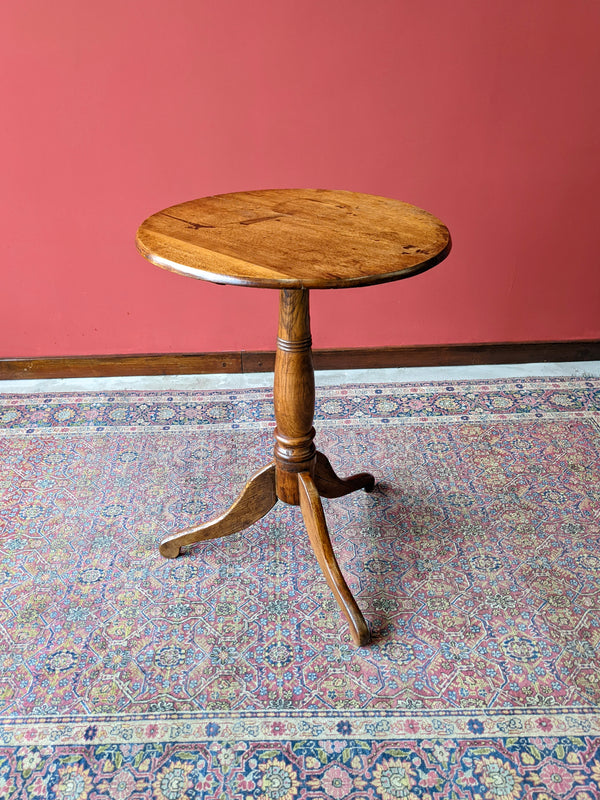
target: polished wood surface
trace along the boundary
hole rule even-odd
[[[220,516],[208,522],[182,530],[163,539],[159,548],[161,555],[168,558],[175,558],[180,555],[180,547],[201,541],[228,536],[243,530],[258,521],[270,511],[277,501],[277,496],[275,490],[275,464],[271,463],[257,472],[248,482],[240,495],[228,510]]]
[[[301,509],[311,545],[324,576],[333,594],[348,622],[351,636],[356,645],[361,646],[368,644],[370,639],[370,633],[366,622],[341,572],[332,547],[319,493],[311,475],[306,472],[300,472],[298,476],[299,495]]]
[[[360,646],[369,643],[369,628],[341,572],[332,547],[320,497],[338,498],[358,489],[373,490],[375,478],[367,472],[339,479],[326,456],[316,451],[314,422],[315,393],[309,306],[309,288],[344,288],[400,279],[429,268],[446,257],[451,247],[448,230],[437,218],[406,203],[349,192],[310,190],[271,190],[210,197],[166,209],[147,219],[138,230],[137,247],[152,263],[194,277],[220,282],[280,289],[279,318],[274,380],[275,439],[274,461],[254,476],[228,511],[215,519],[168,536],[160,545],[161,554],[171,559],[178,556],[182,545],[233,534],[261,519],[278,500],[301,508],[309,539],[325,578],[347,620],[353,641]]]
[[[374,476],[369,473],[360,473],[344,479],[340,478],[333,469],[327,457],[322,452],[317,452],[314,474],[314,478],[315,484],[320,496],[327,498],[336,498],[341,497],[360,489],[370,492],[374,489],[375,482]]]
[[[283,189],[244,192],[207,197],[173,206],[151,216],[142,223],[137,234],[137,246],[141,254],[156,265],[186,275],[220,283],[273,288],[339,288],[369,285],[405,278],[430,268],[445,258],[451,247],[450,233],[442,222],[427,212],[397,200],[345,191],[298,189]]]
[[[302,289],[280,291],[280,308],[274,380],[274,406],[276,422],[275,439],[276,485],[278,497],[285,502],[299,505],[297,473],[313,470],[316,456],[314,441],[315,432],[313,425],[315,394],[314,374],[312,362],[309,302],[309,291]]]

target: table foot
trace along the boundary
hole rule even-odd
[[[317,452],[314,480],[317,489],[320,496],[328,498],[334,498],[341,497],[360,489],[365,489],[368,493],[373,490],[375,483],[373,475],[366,473],[360,473],[344,479],[337,476],[328,459],[323,453]]]
[[[161,543],[159,549],[162,556],[169,558],[176,558],[180,553],[180,547],[201,541],[228,536],[244,529],[253,524],[267,514],[277,501],[277,497],[275,489],[275,466],[274,462],[259,471],[249,480],[239,497],[226,512],[219,517],[198,526],[188,528],[166,537]]]
[[[367,624],[341,572],[334,554],[318,490],[315,482],[308,472],[298,473],[298,479],[300,502],[301,509],[311,545],[326,580],[333,594],[348,622],[352,639],[356,645],[363,646],[369,643],[370,636]]]

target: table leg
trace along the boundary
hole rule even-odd
[[[374,476],[369,473],[360,473],[349,477],[345,479],[339,478],[333,469],[327,457],[322,452],[317,452],[314,480],[317,489],[321,497],[332,498],[341,497],[360,489],[365,489],[368,493],[373,490],[375,483]]]
[[[298,477],[301,509],[311,545],[326,580],[337,602],[348,621],[352,639],[357,646],[369,644],[370,636],[367,624],[341,572],[333,550],[318,490],[312,478],[309,473],[300,473]]]
[[[162,556],[169,558],[176,558],[180,553],[180,547],[200,541],[223,537],[236,533],[250,526],[267,514],[277,501],[275,490],[275,464],[271,463],[255,474],[247,483],[241,494],[228,510],[219,517],[200,525],[182,530],[165,538],[161,543],[159,549]]]

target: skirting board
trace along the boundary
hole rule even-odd
[[[314,369],[352,369],[431,366],[448,366],[600,360],[600,340],[573,341],[457,344],[420,346],[313,350]],[[0,359],[0,379],[21,379],[66,378],[226,373],[268,372],[273,370],[275,355],[273,351],[242,351],[190,354],[163,354],[78,356]]]

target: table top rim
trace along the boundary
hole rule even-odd
[[[328,289],[360,287],[385,283],[407,278],[431,269],[446,258],[452,247],[450,232],[445,224],[431,213],[412,204],[392,198],[347,190],[313,189],[303,188],[289,189],[266,189],[231,192],[201,197],[168,206],[147,217],[138,228],[136,236],[136,246],[139,253],[151,263],[169,271],[218,284],[277,289]],[[292,195],[299,192],[339,195],[375,200],[406,207],[431,219],[432,224],[445,233],[445,245],[431,256],[413,265],[396,268],[391,264],[389,269],[374,273],[325,280],[321,277],[313,278],[251,276],[245,277],[221,271],[193,266],[165,257],[154,251],[144,240],[146,224],[172,209],[201,202],[229,197],[253,195],[257,197],[271,193],[284,193]],[[217,261],[222,254],[215,250],[194,244],[193,249],[199,253],[206,253],[209,260]],[[261,266],[254,262],[223,255],[223,261],[237,261],[252,266]]]

